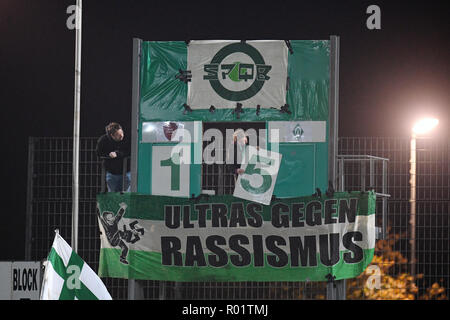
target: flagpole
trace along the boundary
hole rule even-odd
[[[80,104],[81,82],[81,42],[82,28],[82,0],[76,0],[76,25],[75,62],[74,109],[73,140],[73,168],[72,191],[72,231],[71,242],[72,248],[76,253],[78,250],[78,224],[79,202],[79,144],[80,138],[79,134],[80,130]]]

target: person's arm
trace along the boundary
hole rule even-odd
[[[100,158],[109,158],[109,153],[106,147],[106,145],[105,136],[101,136],[97,142],[96,151],[97,156]]]
[[[129,157],[131,153],[131,149],[130,140],[128,139],[126,139],[122,144],[119,150],[116,151],[117,156],[120,158],[124,158]]]
[[[233,174],[235,175],[239,174],[240,169],[240,165],[238,164],[227,164],[226,166],[226,170],[229,174]]]

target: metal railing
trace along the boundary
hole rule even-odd
[[[374,190],[377,198],[381,199],[381,208],[377,208],[377,213],[381,226],[377,226],[377,239],[386,239],[387,233],[388,210],[387,201],[390,196],[387,192],[387,180],[388,176],[387,172],[389,159],[370,155],[339,155],[337,161],[338,161],[337,188],[340,191],[363,191]]]

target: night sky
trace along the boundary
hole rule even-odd
[[[329,39],[329,35],[339,35],[341,42],[340,61],[339,136],[408,136],[414,119],[427,115],[437,116],[441,122],[436,134],[448,136],[450,100],[450,37],[448,17],[450,6],[449,1],[266,1],[244,2],[227,1],[215,2],[184,1],[180,4],[169,1],[85,1],[83,5],[81,136],[100,136],[106,124],[114,120],[122,123],[127,131],[131,121],[131,85],[132,37],[153,41],[200,39]],[[0,67],[1,143],[2,211],[0,260],[24,259],[24,250],[28,136],[41,137],[72,136],[73,130],[74,61],[75,31],[66,29],[67,7],[74,4],[76,0],[0,0]],[[381,7],[381,30],[369,30],[366,26],[366,7],[375,3]]]

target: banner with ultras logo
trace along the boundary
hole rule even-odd
[[[187,104],[193,109],[209,109],[212,105],[216,108],[235,108],[237,103],[242,103],[243,107],[256,108],[258,104],[262,108],[278,108],[286,103],[287,68],[288,64],[288,49],[284,41],[278,40],[238,41],[206,40],[204,41],[190,41],[187,52],[187,68],[193,76],[188,84],[188,93]]]
[[[371,192],[338,192],[330,198],[313,196],[274,200],[267,206],[262,204],[236,198],[230,195],[205,197],[194,199],[145,195],[134,193],[106,193],[97,195],[97,210],[101,235],[99,275],[105,277],[157,280],[181,281],[326,281],[331,276],[339,280],[358,276],[372,261],[375,244],[375,194]]]

